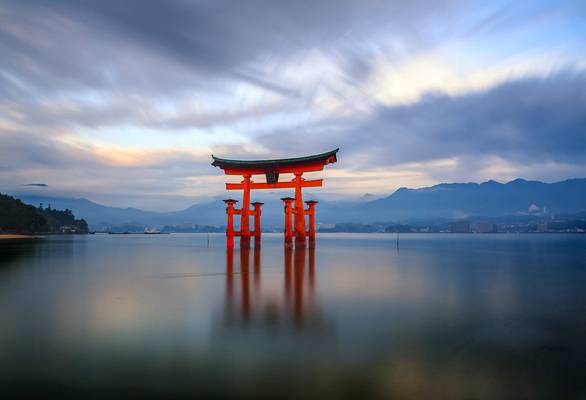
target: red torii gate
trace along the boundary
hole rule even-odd
[[[302,177],[303,173],[323,170],[324,166],[337,162],[336,154],[340,149],[336,149],[329,152],[310,156],[295,158],[267,160],[232,160],[218,158],[212,155],[213,161],[212,165],[221,168],[226,175],[241,175],[244,180],[240,183],[226,183],[226,190],[243,190],[242,208],[238,209],[234,206],[237,200],[229,199],[223,201],[227,204],[227,246],[232,248],[234,236],[240,236],[241,241],[248,241],[252,235],[257,239],[261,237],[260,219],[262,203],[256,202],[250,204],[250,190],[255,189],[295,189],[295,198],[287,197],[283,198],[285,213],[285,240],[290,241],[294,235],[297,240],[305,242],[307,236],[313,241],[315,237],[315,225],[314,221],[316,201],[307,201],[308,208],[304,210],[302,194],[302,187],[321,187],[324,179],[307,180]],[[284,173],[294,173],[294,180],[279,183],[279,175]],[[234,215],[241,215],[240,231],[234,231]],[[253,175],[265,175],[267,182],[255,182],[251,179]],[[251,233],[249,220],[250,216],[254,216],[254,229]],[[309,215],[309,231],[306,232],[305,215]],[[291,216],[294,217],[294,231],[291,223]],[[255,209],[250,209],[251,204]]]

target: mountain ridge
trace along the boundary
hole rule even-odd
[[[368,207],[387,218],[411,218],[416,216],[435,217],[439,216],[450,217],[463,217],[476,214],[493,215],[510,215],[526,211],[533,205],[550,210],[550,212],[576,212],[586,210],[586,178],[574,178],[552,183],[546,183],[539,181],[531,181],[518,178],[505,183],[501,183],[491,180],[479,183],[442,183],[428,187],[413,189],[399,189],[389,196],[368,203]],[[368,210],[362,209],[364,216],[369,214]]]
[[[518,178],[505,183],[490,180],[483,182],[443,183],[421,188],[399,188],[389,195],[368,201],[338,201],[320,200],[317,211],[318,221],[325,223],[348,222],[360,222],[367,223],[385,221],[405,222],[413,219],[436,218],[464,218],[474,215],[496,216],[503,215],[517,215],[525,213],[562,213],[586,211],[586,178],[573,178],[551,183]],[[166,212],[149,211],[131,207],[126,208],[105,206],[85,198],[50,197],[25,195],[15,195],[28,204],[49,203],[56,207],[71,209],[78,215],[88,221],[92,229],[101,229],[108,226],[132,223],[153,226],[175,225],[189,223],[216,225],[224,225],[224,204],[220,201],[195,204],[181,210]],[[265,226],[282,224],[282,203],[276,198],[274,201],[266,201],[263,207],[263,222]]]

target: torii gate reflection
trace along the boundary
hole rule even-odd
[[[304,326],[307,310],[314,315],[318,313],[315,292],[315,247],[310,245],[308,250],[305,246],[284,246],[283,259],[284,283],[282,303],[277,305],[262,304],[261,291],[261,246],[254,246],[253,255],[253,276],[251,289],[250,256],[250,246],[240,247],[239,255],[240,267],[240,286],[235,288],[234,253],[234,248],[228,247],[226,251],[226,318],[231,321],[240,319],[245,326],[254,319],[254,311],[269,311],[280,323],[290,321],[299,328]],[[257,309],[265,305],[265,310]],[[237,311],[236,303],[241,305]],[[314,322],[321,318],[312,318]],[[235,293],[240,293],[237,299]]]

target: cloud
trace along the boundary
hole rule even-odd
[[[37,187],[48,187],[48,185],[43,183],[28,183],[30,184],[25,184],[22,186]]]
[[[135,206],[165,210],[179,209],[215,195],[212,188],[221,188],[223,177],[216,173],[210,163],[209,153],[183,149],[143,150],[98,146],[88,144],[72,143],[57,137],[48,137],[28,132],[20,132],[18,136],[0,131],[0,186],[2,192],[15,193],[27,193],[21,182],[28,180],[42,180],[46,182],[47,195],[78,197],[87,197],[108,205]]]
[[[25,0],[8,2],[3,5],[6,23],[1,32],[4,53],[14,61],[7,63],[12,74],[27,74],[27,81],[43,87],[42,75],[47,71],[62,84],[90,84],[95,87],[108,87],[131,82],[138,86],[157,86],[156,81],[148,82],[148,76],[163,79],[159,87],[169,83],[174,88],[202,81],[200,74],[243,80],[286,96],[296,95],[297,89],[259,72],[254,64],[263,59],[286,59],[319,46],[328,51],[335,51],[349,36],[354,41],[368,40],[381,25],[407,46],[430,40],[422,29],[429,19],[447,14],[453,7],[454,1],[443,1],[432,9],[423,1],[414,1],[410,3],[349,0],[342,6],[335,0],[284,2],[256,0],[247,2],[218,1],[204,2],[137,0],[123,1],[93,1],[63,0],[51,2]],[[166,74],[159,74],[159,67],[165,67]],[[22,70],[25,61],[27,68]]]
[[[507,82],[487,90],[456,96],[434,94],[415,104],[396,106],[379,106],[373,113],[359,117],[324,119],[299,129],[266,133],[254,139],[262,146],[256,148],[252,144],[214,145],[212,151],[219,155],[247,158],[293,156],[315,153],[341,146],[339,163],[325,173],[328,177],[325,191],[359,195],[365,192],[385,194],[400,186],[423,186],[442,181],[469,181],[489,179],[509,180],[521,176],[526,178],[555,180],[586,174],[586,73],[567,71],[544,78],[528,78]],[[0,131],[0,182],[13,187],[24,179],[47,181],[55,188],[72,194],[82,192],[93,198],[103,198],[110,203],[114,197],[128,202],[159,198],[164,202],[185,206],[198,197],[213,196],[222,193],[225,177],[209,165],[211,150],[182,149],[178,148],[144,149],[111,146],[70,139],[67,135],[50,135],[21,131]],[[168,200],[169,195],[177,197],[175,203]]]
[[[526,78],[504,83],[490,89],[459,96],[433,95],[412,106],[381,107],[371,119],[347,135],[349,145],[362,148],[385,165],[392,165],[397,163],[455,157],[483,157],[489,155],[496,155],[504,159],[521,163],[531,163],[548,161],[586,164],[586,135],[584,129],[586,123],[586,73],[566,72],[544,78]]]
[[[290,148],[308,147],[322,149],[341,147],[340,160],[344,168],[356,170],[387,167],[393,169],[409,163],[422,163],[449,159],[455,162],[445,170],[455,172],[452,177],[460,179],[475,179],[479,170],[487,170],[487,163],[498,159],[500,164],[510,170],[513,166],[534,165],[550,168],[554,164],[575,166],[574,172],[586,173],[586,76],[584,72],[566,71],[544,78],[527,78],[506,82],[492,88],[462,95],[430,94],[418,103],[398,106],[381,106],[368,117],[350,121],[344,126],[337,121],[324,121],[299,132],[283,132],[277,135],[267,135],[261,139],[272,153],[283,154]],[[498,167],[491,172],[498,176]]]
[[[580,20],[585,8],[579,2],[526,4],[516,3],[491,4],[445,0],[430,7],[427,1],[330,0],[283,2],[267,0],[235,1],[132,0],[122,1],[56,0],[14,0],[1,3],[0,7],[0,186],[23,189],[21,182],[47,182],[54,194],[83,195],[112,204],[174,209],[222,192],[224,177],[209,165],[209,153],[235,158],[262,158],[300,156],[341,147],[340,162],[327,172],[329,178],[322,194],[387,193],[397,186],[421,186],[449,180],[509,179],[519,177],[550,180],[584,174],[586,147],[584,142],[586,35]]]

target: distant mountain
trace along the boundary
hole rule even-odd
[[[100,229],[107,226],[134,223],[141,223],[158,217],[159,213],[141,210],[134,208],[121,208],[105,206],[83,198],[46,197],[21,195],[16,197],[20,198],[23,202],[36,206],[42,203],[45,207],[50,206],[57,209],[69,209],[73,211],[75,215],[86,220],[90,226],[90,229]]]
[[[536,214],[574,213],[586,210],[586,179],[572,179],[549,184],[541,182],[517,179],[504,184],[494,181],[479,183],[444,183],[429,187],[416,189],[400,188],[388,197],[368,201],[364,199],[350,202],[320,200],[317,209],[317,221],[324,223],[348,222],[361,223],[386,222],[390,221],[405,222],[436,218],[452,219],[473,216],[494,216]],[[135,208],[120,208],[103,206],[86,199],[52,198],[33,196],[17,196],[26,203],[34,205],[50,203],[54,208],[71,209],[78,216],[85,219],[90,225],[91,229],[102,229],[107,226],[130,224],[162,227],[166,225],[190,224],[209,225],[225,225],[225,205],[220,201],[197,204],[183,210],[164,213],[140,210]],[[282,205],[276,194],[260,196],[260,201],[266,198],[262,211],[264,227],[281,226],[283,220]]]
[[[96,203],[84,198],[45,197],[40,196],[16,195],[25,203],[37,206],[42,203],[46,206],[50,204],[52,208],[71,209],[78,216],[85,219],[89,224],[91,230],[102,230],[114,227],[132,227],[137,230],[142,227],[160,227],[185,224],[212,225],[225,225],[225,205],[221,200],[193,205],[183,210],[172,212],[160,212],[146,211],[134,208],[122,208],[106,206]],[[261,197],[255,196],[255,200],[266,201],[262,211],[264,227],[271,228],[282,225],[283,218],[281,202],[277,196]]]
[[[518,179],[504,184],[492,180],[482,183],[462,183],[440,184],[430,187],[415,189],[400,188],[390,196],[359,205],[353,210],[348,210],[348,220],[366,222],[422,219],[429,218],[463,218],[474,215],[496,216],[503,215],[514,215],[526,213],[572,213],[586,210],[586,179],[572,179],[549,184],[541,182]],[[339,218],[338,215],[328,215],[328,218]]]

